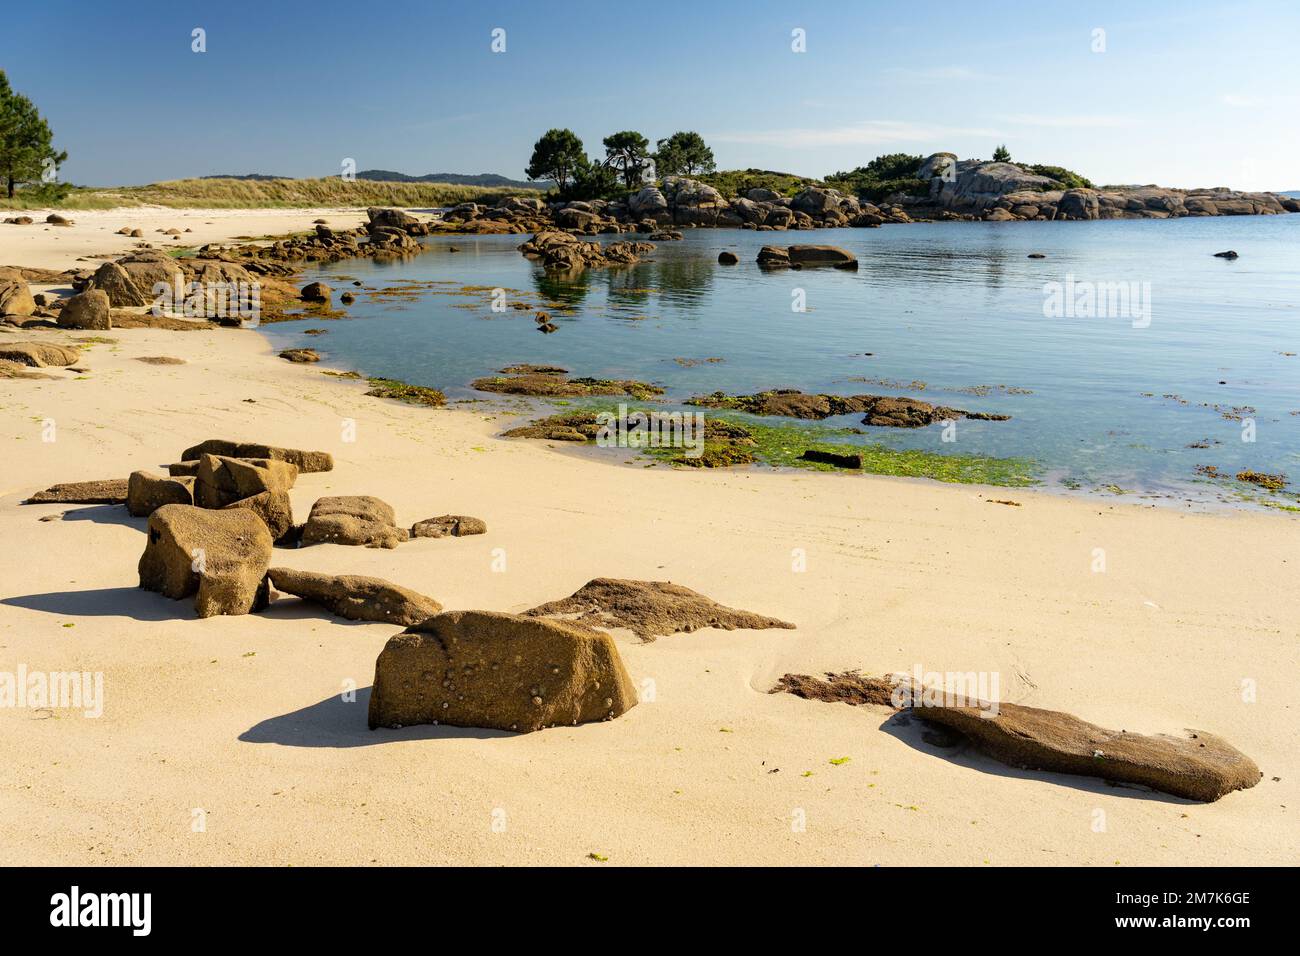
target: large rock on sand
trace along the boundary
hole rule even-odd
[[[246,614],[265,606],[267,599],[266,575],[272,555],[272,537],[263,521],[247,509],[209,510],[181,504],[168,504],[153,512],[149,519],[147,544],[138,566],[140,586],[178,600],[194,594],[198,617]]]
[[[363,545],[370,547],[395,548],[400,542],[408,540],[409,534],[406,529],[397,527],[393,507],[373,496],[333,496],[319,499],[312,508],[302,534],[302,544],[330,543],[348,545]]]
[[[69,298],[58,314],[57,322],[60,327],[91,330],[106,330],[112,327],[110,315],[110,299],[104,291],[97,289],[89,289]]]
[[[1187,731],[1181,735],[1144,735],[1101,728],[1067,713],[1011,704],[1001,703],[992,717],[986,708],[930,705],[914,706],[912,712],[924,720],[945,725],[967,736],[980,748],[999,761],[1017,767],[1098,777],[1114,781],[1139,784],[1186,799],[1211,802],[1235,790],[1251,788],[1260,780],[1260,770],[1251,759],[1217,736],[1200,731]]]
[[[194,504],[211,509],[241,507],[249,509],[265,522],[274,540],[281,541],[293,527],[292,505],[288,492],[294,485],[298,472],[297,466],[289,462],[270,459],[246,459],[205,454],[200,459],[195,473]]]
[[[527,732],[553,726],[566,726],[618,717],[637,703],[635,690],[611,636],[563,622],[485,611],[457,611],[437,615],[391,638],[378,657],[369,710],[370,728],[434,723]]]
[[[436,600],[380,578],[354,575],[331,575],[285,568],[272,568],[269,572],[271,583],[278,590],[322,606],[338,616],[351,620],[385,622],[405,626],[416,625],[441,612],[443,607]]]
[[[170,300],[175,304],[175,289],[183,288],[184,274],[174,257],[159,249],[141,249],[117,260],[117,264],[127,273],[138,292],[146,302],[151,304],[163,296],[170,296]]]
[[[139,469],[129,476],[126,506],[131,515],[139,517],[147,516],[166,504],[193,504],[190,487],[183,481],[154,475]]]
[[[140,292],[125,269],[116,262],[106,262],[101,265],[92,278],[93,288],[102,290],[108,297],[111,306],[117,308],[145,306],[149,301]]]
[[[0,274],[0,315],[13,315],[30,316],[35,310],[36,306],[27,282],[19,275]]]
[[[711,627],[728,630],[739,629],[795,628],[793,624],[774,618],[724,606],[701,594],[681,585],[665,582],[597,578],[589,582],[569,597],[543,604],[523,613],[529,617],[569,617],[584,625],[605,628],[627,628],[648,642],[659,636]]]
[[[206,508],[223,508],[249,497],[268,492],[285,493],[293,487],[298,473],[297,467],[293,463],[271,459],[242,458],[205,454],[200,457],[195,476],[194,504]]]
[[[180,456],[180,461],[197,461],[205,454],[238,458],[267,459],[289,462],[297,466],[299,473],[327,472],[333,470],[333,458],[328,452],[308,451],[260,444],[219,439],[210,439],[186,449]]]
[[[0,342],[0,359],[15,362],[32,367],[44,367],[53,366],[64,367],[73,365],[80,360],[80,351],[74,347],[49,342],[21,341],[8,343]]]

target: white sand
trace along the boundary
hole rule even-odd
[[[884,478],[743,471],[703,473],[592,463],[533,442],[495,440],[502,421],[474,407],[430,411],[363,396],[363,388],[275,358],[258,332],[115,330],[85,354],[86,375],[56,371],[60,381],[0,381],[0,670],[103,671],[106,702],[102,718],[0,708],[0,862],[8,864],[707,863],[844,864],[1293,864],[1300,860],[1296,808],[1300,599],[1295,519],[1272,514],[1215,514]],[[136,589],[144,523],[111,506],[19,506],[19,500],[56,481],[117,477],[175,460],[182,448],[215,436],[331,451],[336,471],[300,477],[292,499],[300,517],[321,494],[373,494],[393,503],[403,524],[449,511],[485,518],[486,536],[412,541],[391,552],[329,545],[276,553],[280,565],[383,576],[456,607],[517,611],[569,593],[594,576],[675,580],[727,604],[795,621],[797,630],[680,633],[647,645],[618,635],[633,681],[655,694],[616,721],[518,736],[436,727],[367,731],[364,692],[391,625],[345,623],[286,598],[263,615],[196,620],[190,605]],[[1069,711],[1104,725],[1138,732],[1215,731],[1253,757],[1266,775],[1258,786],[1206,806],[1075,777],[1011,770],[973,753],[937,750],[921,741],[919,727],[881,729],[887,714],[766,693],[780,674],[858,667],[876,674],[918,665],[930,670],[999,671],[1003,699]],[[72,266],[48,247],[112,250],[78,231],[131,224],[129,214],[80,214],[78,225],[30,245],[23,227],[0,226],[0,264]],[[318,210],[297,213],[198,213],[213,223],[192,241],[305,228]],[[135,357],[180,355],[185,366],[147,366]],[[356,443],[340,440],[345,418],[357,420]],[[1257,682],[1258,702],[1243,702],[1242,680]],[[353,704],[339,698],[349,680],[364,691]],[[1107,571],[1093,573],[1093,548],[1105,548]],[[807,571],[792,571],[793,550],[805,550]],[[56,423],[57,441],[42,442],[44,421]],[[47,331],[12,338],[86,338]],[[490,570],[503,548],[507,571]]]

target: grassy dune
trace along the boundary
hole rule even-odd
[[[56,207],[66,209],[101,209],[153,205],[175,208],[256,208],[342,207],[380,205],[412,207],[445,206],[470,201],[491,203],[507,195],[528,194],[527,191],[433,183],[380,182],[359,180],[351,182],[332,177],[317,179],[238,180],[234,179],[188,179],[156,183],[144,186],[76,188]],[[46,208],[49,204],[24,200],[21,192],[12,200],[0,199],[0,209]]]

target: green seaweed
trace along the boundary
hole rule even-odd
[[[439,389],[409,384],[401,381],[383,378],[369,378],[371,388],[364,393],[369,396],[393,399],[409,403],[435,407],[445,405],[446,398],[443,392]]]

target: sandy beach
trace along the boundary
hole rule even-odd
[[[1295,518],[1267,513],[1201,511],[882,477],[654,468],[592,461],[538,443],[495,438],[515,414],[480,403],[432,410],[365,396],[363,386],[280,360],[256,330],[112,331],[11,331],[4,339],[89,342],[77,372],[51,368],[55,381],[0,380],[0,438],[7,448],[0,486],[0,669],[103,672],[103,716],[13,708],[0,709],[0,840],[2,864],[767,864],[1156,865],[1295,864],[1300,777],[1293,679],[1300,665],[1300,575]],[[330,451],[336,470],[301,476],[291,494],[299,520],[320,495],[371,494],[393,504],[402,523],[451,512],[484,518],[485,536],[412,540],[391,551],[331,545],[276,551],[277,566],[383,577],[434,597],[449,609],[525,610],[602,577],[676,581],[729,605],[793,621],[795,630],[681,632],[650,643],[615,635],[642,702],[616,720],[522,735],[434,726],[368,731],[365,706],[377,655],[395,627],[342,621],[290,597],[255,615],[196,620],[192,605],[137,588],[145,523],[118,506],[19,504],[52,483],[124,476],[178,460],[182,449],[212,437]],[[1100,725],[1145,733],[1211,730],[1251,756],[1264,774],[1257,786],[1206,805],[1086,778],[1010,769],[967,748],[939,748],[885,712],[768,693],[783,673],[911,671],[997,671],[1003,700],[1067,711]],[[74,228],[0,226],[0,264],[65,269],[130,249],[118,227],[193,229],[184,245],[362,222],[363,210],[132,210],[74,213]],[[145,356],[176,356],[184,365],[145,365]]]

